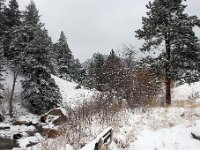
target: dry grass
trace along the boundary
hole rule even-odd
[[[172,102],[172,105],[170,107],[184,108],[188,108],[192,109],[199,108],[200,107],[200,103],[194,100],[179,100],[181,101],[176,101]]]

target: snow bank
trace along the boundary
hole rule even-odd
[[[53,77],[56,83],[60,89],[61,95],[62,93],[63,103],[68,106],[74,107],[83,103],[87,101],[90,101],[96,92],[94,91],[89,90],[85,89],[82,86],[80,89],[76,89],[76,87],[78,84],[67,81],[57,77],[53,75],[52,74],[52,79]]]
[[[155,131],[146,131],[142,132],[138,138],[139,139],[134,142],[134,148],[137,150],[156,150],[154,149],[161,150],[190,150],[188,149],[195,150],[199,150],[200,144],[200,142],[199,141],[192,138],[191,133],[192,132],[198,135],[200,135],[199,129],[200,127],[200,119],[199,121],[195,121],[191,123],[179,125],[176,126],[171,128],[166,128]]]
[[[174,88],[173,90],[172,88],[172,99],[173,101],[180,100],[188,100],[195,99],[200,97],[200,82],[196,82],[194,83],[193,83],[189,85],[190,84],[185,84]]]

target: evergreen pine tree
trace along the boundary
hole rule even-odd
[[[6,8],[5,5],[5,0],[0,0],[0,49],[4,48],[3,47],[3,41],[5,37],[4,35],[6,30],[7,30],[6,26],[6,22],[5,9]]]
[[[131,45],[127,46],[124,46],[123,52],[124,56],[123,58],[123,62],[122,67],[123,65],[123,89],[125,96],[123,97],[125,97],[127,101],[133,101],[133,91],[134,87],[133,82],[133,77],[136,66],[136,61],[134,60],[135,58],[135,53],[136,53],[133,46]]]
[[[72,67],[70,76],[72,79],[74,81],[78,83],[82,83],[82,81],[84,77],[84,70],[79,60],[80,59],[75,59],[73,58],[72,62],[72,66],[70,67]]]
[[[123,73],[121,61],[119,57],[117,57],[114,51],[115,50],[111,50],[110,54],[105,62],[104,67],[104,78],[105,82],[107,85],[108,90],[113,90],[117,91],[121,89],[122,88],[123,80]]]
[[[73,58],[71,50],[70,50],[68,45],[67,42],[66,37],[63,31],[62,31],[60,35],[60,37],[57,44],[56,43],[57,55],[56,53],[57,57],[58,73],[63,79],[67,79],[70,80],[70,74],[72,74]]]
[[[51,65],[50,58],[50,52],[52,48],[52,44],[46,29],[42,29],[43,24],[40,23],[38,11],[33,1],[28,5],[24,14],[25,25],[29,30],[26,31],[26,35],[28,36],[27,40],[27,45],[24,53],[25,55],[22,66],[23,68],[23,73],[26,75],[27,79],[23,82],[22,86],[24,90],[23,90],[22,94],[23,104],[28,107],[31,111],[35,113],[40,114],[44,113],[53,108],[58,106],[61,102],[61,95],[58,87],[55,83],[54,79],[51,78],[50,71]]]
[[[90,64],[89,69],[90,87],[93,88],[98,89],[96,90],[103,91],[104,89],[104,83],[105,85],[104,79],[105,81],[104,76],[104,63],[105,61],[103,55],[99,53],[95,53],[93,56],[92,61]]]
[[[5,21],[6,23],[5,9],[6,8],[5,5],[5,0],[0,0],[0,43],[2,47],[2,41],[4,33],[6,29],[6,28]]]
[[[95,88],[96,83],[95,82],[95,78],[94,67],[94,63],[92,60],[91,63],[90,61],[87,69],[86,72],[86,77],[84,81],[84,85],[90,88],[90,89]]]
[[[26,7],[26,9],[23,14],[24,16],[24,21],[25,23],[35,25],[40,25],[38,24],[42,25],[40,21],[40,18],[39,11],[36,6],[33,0],[31,0],[30,4]]]
[[[80,83],[82,79],[81,74],[83,73],[83,69],[78,59],[75,59],[72,53],[72,52],[69,47],[67,41],[67,39],[63,31],[62,31],[59,38],[58,42],[53,45],[54,53],[55,53],[52,59],[57,61],[56,66],[55,63],[53,64],[56,71],[57,75],[64,79],[71,81],[72,80]]]
[[[5,21],[6,26],[8,29],[5,33],[5,37],[3,45],[4,47],[4,54],[9,61],[13,56],[9,56],[11,55],[9,54],[13,52],[11,51],[12,52],[8,51],[11,49],[9,49],[11,45],[11,43],[13,39],[13,34],[14,30],[15,30],[23,23],[20,21],[21,17],[21,12],[19,10],[19,6],[16,0],[10,0],[8,6],[5,10],[6,22]]]
[[[136,30],[136,36],[140,39],[144,39],[145,41],[141,50],[147,51],[152,50],[152,48],[158,47],[162,44],[166,45],[165,46],[165,52],[161,52],[159,59],[153,60],[164,69],[164,71],[160,70],[160,72],[164,72],[166,88],[166,103],[171,105],[171,78],[178,78],[180,79],[186,77],[184,74],[188,73],[189,77],[194,77],[194,75],[197,75],[197,71],[198,65],[197,65],[199,54],[198,43],[198,39],[192,29],[195,26],[200,26],[200,20],[195,16],[188,16],[184,11],[187,6],[182,4],[183,0],[155,0],[152,2],[145,6],[148,8],[147,17],[143,17],[142,20],[143,25],[142,29]]]

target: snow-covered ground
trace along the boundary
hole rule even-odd
[[[57,77],[53,75],[52,76],[54,79],[59,88],[62,95],[64,105],[69,106],[67,107],[72,107],[72,108],[76,106],[80,105],[85,102],[89,102],[91,99],[92,101],[93,95],[94,97],[96,92],[97,94],[97,91],[93,91],[86,89],[85,88],[81,86],[82,87],[77,89],[75,88],[79,85],[78,84],[67,81]]]
[[[172,100],[175,101],[179,100],[179,101],[183,100],[181,101],[186,100],[197,100],[195,99],[200,98],[200,82],[197,82],[193,83],[189,84],[191,85],[187,84],[186,84],[173,88],[172,93]]]
[[[191,135],[191,132],[196,133],[194,134],[200,135],[200,120],[196,121],[187,122],[170,128],[165,128],[159,129],[155,131],[150,130],[146,130],[140,133],[140,134],[138,137],[138,138],[134,144],[135,149],[142,150],[199,150],[200,145],[200,141],[193,139]]]
[[[109,126],[112,126],[114,133],[113,143],[110,145],[110,149],[115,150],[195,150],[200,149],[200,141],[192,138],[191,131],[200,137],[200,82],[197,82],[190,85],[186,84],[172,88],[172,106],[168,107],[158,107],[143,109],[132,110],[126,109],[113,115],[111,119],[107,122],[106,121],[102,122],[102,118],[95,116],[91,119],[89,124],[83,121],[81,125],[82,130],[80,143],[82,146],[89,143],[88,150],[93,150],[91,145],[95,144],[90,142],[94,140],[96,136]],[[80,105],[85,102],[93,100],[98,92],[89,90],[82,87],[80,89],[76,89],[77,84],[69,82],[52,75],[60,89],[63,99],[64,104],[72,108]],[[0,130],[0,135],[4,135],[10,137],[19,131],[23,133],[29,131],[35,131],[35,126],[14,126],[9,123],[8,117],[5,123],[0,123],[0,127],[9,126],[12,130]],[[26,137],[26,135],[18,141],[23,149],[27,143],[31,142],[44,141],[44,139],[40,134],[36,134],[31,137]],[[6,89],[11,89],[12,81],[12,72],[8,70],[8,74],[5,74],[6,78],[5,85]],[[14,96],[19,97],[22,90],[20,81],[24,78],[19,76]],[[72,149],[68,142],[64,140],[63,145],[59,144],[56,148],[64,150]],[[38,120],[37,116],[31,115],[26,112],[22,118],[24,120],[32,119],[33,122]],[[42,144],[30,148],[33,149],[42,149]],[[55,144],[57,140],[47,140],[47,142]],[[20,107],[16,107],[21,111]]]
[[[199,141],[191,137],[191,132],[196,134],[196,135],[200,136],[200,100],[199,102],[200,94],[200,82],[197,82],[190,85],[186,84],[173,88],[172,96],[173,104],[169,107],[157,107],[145,109],[140,109],[133,111],[129,110],[125,110],[115,115],[109,125],[111,125],[114,129],[114,138],[112,144],[110,145],[110,149],[115,150],[173,150],[198,150],[200,146],[200,141]],[[90,127],[91,132],[89,136],[93,135],[93,138],[104,128],[107,126],[102,126],[95,121]],[[88,150],[93,150],[92,145],[94,145],[93,141],[87,145]]]

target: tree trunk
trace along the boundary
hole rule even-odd
[[[170,74],[171,62],[170,64],[171,58],[171,51],[170,42],[169,35],[167,34],[165,34],[165,38],[166,50],[166,57],[165,72],[165,84],[166,88],[165,86],[166,90],[165,88],[166,94],[166,103],[167,105],[171,105],[171,79]]]
[[[167,105],[171,105],[171,78],[167,76],[165,78],[166,94],[166,103]]]
[[[9,101],[9,114],[11,119],[13,116],[13,107],[12,102],[13,104],[13,99],[15,87],[16,82],[18,74],[15,70],[13,76],[13,81],[11,93]]]

